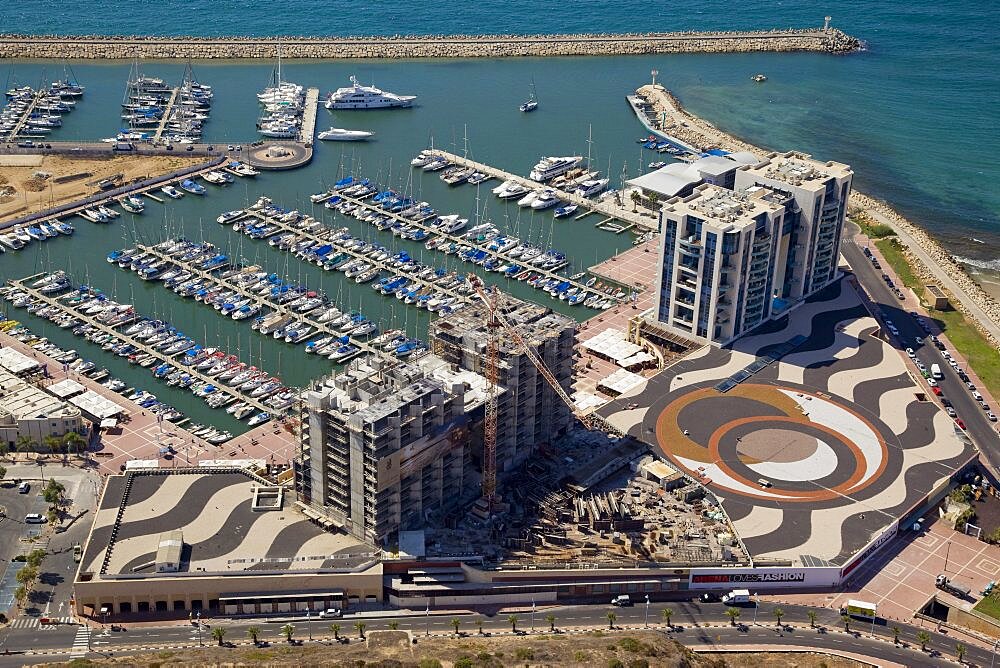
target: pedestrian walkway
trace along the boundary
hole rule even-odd
[[[31,628],[38,628],[41,630],[52,630],[59,627],[59,625],[72,624],[76,623],[75,619],[71,616],[63,616],[61,617],[45,617],[50,622],[46,624],[40,624],[40,618],[36,617],[20,617],[11,621],[8,628],[14,629]]]
[[[82,625],[78,629],[73,642],[70,659],[84,658],[89,651],[91,631],[90,627],[86,625]]]

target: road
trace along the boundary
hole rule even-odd
[[[911,314],[901,306],[899,301],[882,279],[882,270],[877,270],[865,256],[861,247],[848,239],[842,245],[842,253],[851,265],[860,282],[883,315],[882,322],[890,319],[899,331],[899,336],[889,339],[898,349],[913,348],[918,358],[929,368],[936,362],[941,368],[945,378],[939,382],[944,397],[951,401],[958,417],[964,421],[969,436],[994,468],[1000,467],[1000,437],[996,432],[997,424],[988,420],[984,411],[938,349],[929,340],[918,344],[915,339],[927,336]],[[928,318],[936,335],[941,331],[932,320]],[[991,405],[994,414],[999,407]]]
[[[777,627],[773,604],[762,602],[756,610],[752,604],[741,608],[737,626],[732,624],[722,603],[679,602],[640,604],[630,608],[615,608],[609,605],[575,605],[539,610],[534,614],[534,632],[548,630],[547,616],[552,613],[558,630],[608,626],[608,612],[614,612],[616,628],[642,629],[648,617],[649,628],[665,631],[660,611],[667,606],[673,610],[671,637],[690,647],[718,644],[767,644],[804,645],[855,652],[911,666],[940,665],[940,655],[955,656],[955,640],[943,634],[931,632],[926,652],[921,652],[916,637],[918,627],[900,624],[900,645],[893,645],[891,627],[859,621],[852,622],[849,633],[845,633],[838,612],[828,609],[816,609],[816,628],[809,628],[808,607],[784,604],[783,628]],[[363,621],[367,631],[386,629],[392,621],[419,637],[428,632],[441,636],[452,632],[451,619],[459,618],[463,633],[477,634],[476,619],[482,619],[484,633],[506,633],[511,630],[507,612],[494,615],[470,613],[424,615],[419,613],[403,616],[393,613],[364,613],[364,617],[349,615],[339,620],[295,619],[295,639],[308,641],[311,630],[314,641],[329,637],[331,620],[341,625],[340,635],[355,636],[354,622]],[[92,657],[113,652],[117,655],[134,651],[139,647],[194,647],[199,644],[199,628],[194,625],[179,623],[172,626],[148,627],[128,627],[128,631],[95,630],[91,639]],[[68,625],[49,630],[29,629],[8,629],[7,647],[13,652],[57,652],[68,655],[79,627]],[[260,640],[274,643],[282,642],[280,630],[285,620],[269,622],[244,620],[236,621],[209,620],[200,630],[200,643],[213,645],[212,625],[226,627],[226,641],[236,643],[247,642],[247,628],[252,625],[260,628]],[[970,645],[967,660],[987,665],[991,658],[990,652]],[[0,668],[32,662],[35,656],[20,654],[10,657],[0,656]],[[531,633],[532,616],[529,610],[518,614],[518,631]],[[36,655],[38,662],[44,661],[47,655]]]

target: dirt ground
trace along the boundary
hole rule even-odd
[[[481,637],[473,635],[458,639],[437,636],[429,639],[416,636],[417,643],[412,645],[406,631],[381,631],[368,634],[368,642],[360,641],[353,632],[349,642],[323,642],[291,646],[282,641],[258,649],[247,645],[161,652],[72,662],[73,667],[115,665],[158,666],[277,666],[281,665],[386,668],[504,668],[510,666],[619,666],[623,668],[699,668],[752,667],[845,668],[859,664],[823,654],[696,654],[660,634],[644,633],[607,635],[600,632],[569,636],[551,635],[528,637]]]
[[[117,174],[124,174],[122,183],[141,177],[153,176],[197,163],[200,159],[184,157],[164,156],[120,156],[98,159],[51,155],[42,157],[36,164],[7,165],[0,161],[0,222],[86,196],[98,191],[97,185],[86,185]],[[79,178],[60,183],[55,182],[61,177],[69,177],[80,174]],[[44,172],[52,175],[44,180],[33,176],[37,172]]]

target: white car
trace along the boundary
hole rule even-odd
[[[915,359],[916,357],[915,351],[911,348],[906,348],[906,353],[911,359]]]
[[[987,413],[986,417],[992,422],[997,422],[997,416],[992,412],[987,412]]]
[[[341,610],[336,608],[330,608],[320,612],[319,617],[322,618],[338,618],[342,616]]]
[[[926,381],[929,387],[935,387],[938,385],[937,381],[933,378],[927,378]]]

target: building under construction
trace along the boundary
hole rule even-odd
[[[496,471],[499,475],[517,468],[538,448],[546,446],[567,433],[573,418],[571,411],[536,366],[522,346],[500,330],[496,384],[503,392],[497,396]],[[501,306],[506,323],[513,327],[533,353],[548,369],[567,394],[571,392],[576,321],[539,305],[518,300],[506,295]],[[434,353],[464,369],[484,376],[488,375],[489,312],[485,304],[474,306],[438,319],[430,324],[431,347]]]
[[[398,531],[433,524],[435,515],[476,499],[481,483],[471,456],[469,425],[482,420],[486,379],[429,354],[408,363],[373,356],[356,359],[337,375],[317,381],[303,394],[303,427],[300,459],[297,463],[296,481],[300,499],[307,513],[326,526],[338,528],[373,545],[391,545]]]

